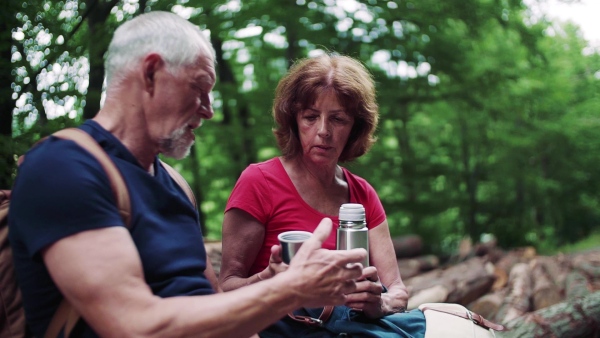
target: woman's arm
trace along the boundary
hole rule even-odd
[[[402,311],[406,309],[408,298],[408,294],[407,289],[402,280],[398,269],[396,257],[392,242],[387,221],[386,219],[384,222],[369,231],[369,258],[371,266],[363,270],[363,274],[364,280],[357,284],[357,291],[353,294],[348,296],[348,300],[346,304],[351,307],[363,310],[366,315],[372,318],[377,318],[385,315]],[[389,290],[385,293],[382,293],[382,284]]]
[[[393,313],[405,310],[408,302],[408,292],[400,274],[387,220],[386,219],[383,223],[369,231],[370,241],[370,263],[377,268],[380,280],[383,285],[387,287],[388,293],[382,294],[384,311]]]
[[[224,218],[222,232],[222,263],[219,280],[221,288],[225,291],[232,290],[270,278],[276,274],[286,270],[288,266],[282,262],[280,252],[279,246],[274,246],[271,253],[270,264],[266,269],[249,277],[248,273],[252,265],[255,260],[264,240],[265,232],[265,226],[248,213],[238,208],[233,208],[225,213]]]

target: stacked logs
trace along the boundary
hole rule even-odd
[[[600,333],[600,249],[568,255],[540,256],[533,247],[505,251],[496,247],[494,240],[472,246],[467,240],[461,243],[458,253],[442,265],[432,266],[433,259],[429,256],[397,257],[398,265],[410,295],[408,305],[409,309],[415,308],[424,303],[431,302],[459,303],[488,319],[505,325],[512,330],[507,333],[498,333],[497,337],[598,337]],[[394,245],[401,243],[417,243],[413,235],[410,239],[397,238],[393,240]],[[407,252],[405,248],[396,252]]]
[[[211,262],[216,275],[218,277],[221,269],[222,253],[222,245],[221,241],[209,240],[205,240],[205,248],[207,255]]]

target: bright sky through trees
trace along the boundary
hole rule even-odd
[[[572,22],[580,27],[585,39],[589,41],[591,47],[600,48],[600,21],[598,18],[600,15],[600,1],[596,0],[581,0],[577,1],[557,0],[549,0],[544,3],[537,3],[536,0],[527,1],[530,6],[535,7],[550,18],[560,22]],[[537,9],[533,8],[534,14]]]

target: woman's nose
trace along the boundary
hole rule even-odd
[[[326,120],[325,119],[321,121],[319,125],[319,129],[318,132],[320,136],[325,137],[329,136],[330,134],[330,127]]]

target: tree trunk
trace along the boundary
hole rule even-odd
[[[205,240],[205,248],[208,256],[213,267],[215,273],[218,278],[220,273],[222,258],[222,241],[213,241]]]
[[[553,282],[544,265],[541,261],[536,259],[531,262],[531,270],[533,281],[533,286],[532,303],[534,311],[559,303],[562,299],[559,287]]]
[[[89,83],[86,96],[86,103],[83,114],[84,119],[91,119],[97,114],[100,108],[100,103],[104,78],[104,54],[107,50],[111,35],[107,30],[106,20],[110,15],[111,10],[120,0],[103,1],[97,0],[86,0],[88,11],[88,32],[89,36],[88,43],[88,59],[90,68],[89,75]]]
[[[218,77],[218,83],[224,99],[222,111],[223,115],[222,123],[225,125],[231,124],[233,120],[233,112],[229,105],[226,101],[229,96],[235,97],[237,83],[229,62],[224,59],[223,50],[223,41],[217,36],[213,36],[211,33],[211,43],[215,51],[215,60],[217,65],[219,65],[216,69]]]
[[[0,21],[0,78],[2,85],[0,92],[0,136],[12,137],[12,112],[15,107],[15,103],[12,97],[13,91],[12,84],[14,80],[11,74],[12,70],[11,58],[12,54],[11,48],[12,44],[12,29],[17,26],[15,18],[13,1],[3,1],[1,6]]]
[[[579,298],[584,296],[590,293],[591,288],[585,275],[578,270],[572,270],[567,276],[565,283],[565,289],[566,299],[569,300]]]
[[[530,302],[532,290],[531,272],[527,263],[517,263],[511,270],[509,277],[508,294],[503,305],[502,305],[497,318],[502,324],[521,316],[529,311],[531,307]]]
[[[505,298],[506,294],[506,290],[502,289],[485,295],[476,300],[467,306],[468,309],[482,316],[487,319],[492,321],[496,321],[496,315],[502,304]]]
[[[592,289],[596,290],[600,290],[600,251],[590,251],[577,255],[573,258],[572,262],[573,267],[579,271],[587,277],[591,284]]]
[[[408,258],[417,256],[421,254],[423,247],[422,238],[417,235],[407,235],[403,236],[392,237],[392,241],[395,252],[397,258]]]
[[[398,117],[401,122],[402,122],[400,126],[395,132],[398,138],[399,146],[399,154],[402,159],[400,166],[402,171],[403,182],[405,186],[404,190],[404,194],[406,197],[405,203],[409,210],[416,207],[419,203],[417,199],[417,188],[415,183],[417,174],[416,166],[416,162],[409,133],[409,125],[411,118],[411,116],[408,103],[398,99],[397,107]],[[415,233],[419,233],[419,226],[422,215],[414,211],[411,212],[411,221],[409,225],[410,229]]]
[[[446,270],[438,269],[407,279],[405,282],[411,293],[416,298],[421,291],[437,286],[443,286],[448,292],[448,296],[445,302],[454,303],[458,303],[464,305],[468,304],[487,293],[490,289],[494,280],[493,267],[488,264],[482,258],[476,257],[462,263],[452,266]]]
[[[437,256],[433,255],[427,255],[418,257],[406,259],[401,259],[397,261],[399,270],[402,278],[404,279],[412,277],[417,275],[423,272],[431,270],[439,266],[439,260]]]
[[[542,338],[557,337],[572,338],[597,337],[600,333],[600,291],[567,302],[563,302],[541,310],[539,310],[516,319],[505,324],[512,330],[505,332],[496,332],[496,337],[501,338]]]
[[[12,84],[13,82],[11,58],[12,53],[11,49],[12,43],[12,29],[17,26],[14,13],[15,2],[11,1],[3,1],[0,7],[0,57],[0,79],[2,87],[0,89],[0,146],[0,184],[0,188],[9,188],[12,183],[12,173],[16,165],[13,155],[14,153],[12,135],[13,113],[15,106],[15,102],[12,98],[13,91]]]
[[[250,108],[247,102],[244,100],[239,103],[239,114],[242,126],[243,133],[242,136],[242,143],[240,147],[243,151],[243,157],[245,161],[241,164],[244,169],[249,165],[257,162],[256,154],[256,150],[254,144],[255,134],[252,130],[252,126],[251,122],[252,118]]]
[[[564,292],[565,282],[566,277],[571,268],[570,266],[571,264],[567,257],[561,254],[551,257],[545,256],[541,256],[536,258],[536,260],[542,263],[545,269],[555,285],[559,288],[560,293],[564,296]]]
[[[466,187],[467,198],[466,205],[461,208],[461,215],[465,224],[465,230],[472,240],[478,240],[481,233],[480,227],[477,222],[477,215],[479,207],[477,199],[477,194],[479,178],[479,166],[476,154],[472,154],[470,147],[472,143],[470,133],[470,129],[464,117],[460,116],[458,120],[460,131],[459,135],[462,166],[462,174],[463,182]]]
[[[446,301],[448,297],[449,293],[447,288],[441,285],[437,285],[427,289],[419,291],[417,294],[409,298],[407,308],[409,310],[416,309],[419,305],[427,303],[442,303]]]
[[[536,256],[536,250],[532,247],[527,247],[514,250],[508,252],[499,259],[495,265],[495,269],[494,274],[496,278],[495,282],[492,288],[494,291],[505,287],[508,282],[509,278],[509,274],[512,269],[516,264],[528,262]]]

